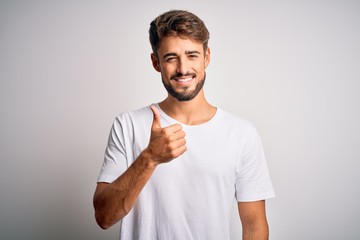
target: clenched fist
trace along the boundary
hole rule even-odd
[[[165,163],[170,161],[184,153],[186,150],[186,146],[185,133],[182,129],[182,127],[180,124],[176,124],[163,128],[161,127],[160,114],[158,110],[155,106],[150,106],[153,113],[153,121],[151,129],[151,134],[149,144],[146,150],[150,153],[151,159],[157,163],[155,164]]]

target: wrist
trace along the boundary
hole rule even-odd
[[[146,148],[140,155],[140,157],[142,161],[146,168],[153,169],[155,169],[159,163],[154,158],[152,154],[150,149],[148,148]]]

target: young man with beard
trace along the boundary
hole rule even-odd
[[[111,130],[103,164],[94,196],[95,217],[100,227],[106,229],[121,220],[120,239],[132,240],[139,239],[162,239],[166,240],[183,239],[230,239],[230,220],[232,205],[237,200],[239,214],[243,228],[243,239],[268,239],[268,229],[265,210],[265,199],[273,197],[274,193],[267,168],[260,139],[252,124],[221,109],[213,106],[206,100],[203,87],[206,75],[205,70],[210,61],[210,50],[208,46],[209,33],[202,20],[190,12],[174,10],[158,16],[151,24],[149,32],[152,49],[151,59],[154,69],[161,74],[162,81],[168,93],[167,98],[161,102],[141,109],[120,114],[115,120]]]

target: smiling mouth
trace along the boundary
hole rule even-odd
[[[187,72],[189,73],[183,74],[179,73],[175,75],[170,78],[171,79],[179,83],[181,83],[185,84],[190,82],[197,76],[195,75],[197,74],[193,73]]]
[[[190,82],[193,78],[193,76],[189,76],[191,77],[174,78],[174,80],[181,83],[185,83]]]

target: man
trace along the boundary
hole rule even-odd
[[[149,32],[152,49],[151,59],[154,69],[161,74],[162,81],[168,93],[167,98],[161,102],[141,109],[120,114],[115,120],[111,130],[103,164],[94,196],[95,217],[100,227],[106,229],[121,220],[120,240],[146,239],[161,239],[165,240],[184,239],[209,239],[224,240],[230,238],[229,225],[233,201],[236,199],[243,228],[243,239],[268,239],[268,228],[265,211],[265,199],[273,197],[274,193],[269,176],[260,140],[255,128],[248,122],[211,105],[205,98],[203,87],[206,75],[205,70],[210,61],[210,50],[208,46],[209,33],[202,20],[190,12],[173,10],[158,16],[151,24]]]

